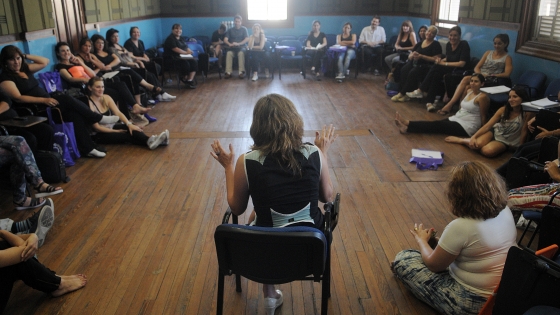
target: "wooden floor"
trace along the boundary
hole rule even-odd
[[[424,105],[418,102],[392,103],[383,90],[383,78],[364,74],[340,84],[331,79],[305,80],[294,70],[283,73],[282,79],[260,79],[256,82],[236,79],[219,80],[215,74],[195,90],[176,90],[172,83],[167,91],[178,96],[177,101],[157,104],[152,113],[159,120],[144,129],[149,134],[169,129],[171,133],[170,145],[153,151],[131,145],[109,146],[107,157],[103,159],[82,158],[67,171],[73,180],[63,186],[64,194],[54,196],[56,221],[38,255],[40,261],[59,274],[85,273],[90,280],[84,289],[59,298],[53,298],[18,283],[15,287],[5,314],[215,314],[217,279],[217,266],[213,234],[227,205],[223,168],[209,155],[211,141],[216,138],[225,143],[231,143],[237,153],[247,151],[252,143],[249,134],[253,106],[258,98],[268,93],[279,93],[291,98],[305,121],[305,141],[312,141],[314,132],[326,124],[334,124],[341,135],[328,153],[335,190],[342,194],[341,217],[334,235],[332,262],[332,296],[329,302],[329,314],[436,314],[397,282],[388,267],[398,251],[416,246],[408,230],[417,221],[441,231],[453,217],[447,210],[444,191],[450,169],[462,160],[482,160],[494,168],[507,160],[509,153],[494,159],[487,159],[464,147],[445,143],[441,135],[401,135],[393,123],[394,114],[397,110],[405,117],[417,119],[442,119],[439,115],[426,112]],[[285,296],[284,304],[275,314],[320,314],[320,288],[318,284],[297,282],[280,286]],[[264,314],[261,285],[242,279],[243,293],[235,293],[233,277],[227,277],[225,292],[225,314]],[[409,162],[412,147],[439,150],[445,153],[445,163],[436,171],[419,171]],[[10,192],[1,191],[0,217],[25,218],[33,211],[14,212]],[[246,223],[248,214],[239,219]]]

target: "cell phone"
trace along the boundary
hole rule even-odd
[[[19,120],[23,121],[27,120],[27,117],[18,117],[20,116],[12,118],[15,120]]]

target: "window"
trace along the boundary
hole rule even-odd
[[[247,0],[247,4],[248,20],[252,20],[263,21],[272,20],[276,21],[283,20],[287,20],[287,0]]]
[[[517,44],[517,52],[549,60],[560,61],[560,15],[559,0],[529,0],[524,1],[520,29]]]
[[[440,0],[439,5],[439,11],[438,13],[436,26],[440,27],[449,28],[456,26],[458,22],[459,12],[459,8],[460,0]]]

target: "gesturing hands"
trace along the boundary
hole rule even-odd
[[[335,130],[335,128],[331,123],[328,127],[324,125],[321,131],[316,131],[316,135],[314,143],[322,152],[326,154],[331,144],[335,141],[338,136],[334,134]]]
[[[219,140],[213,140],[215,141],[211,144],[212,150],[210,153],[212,157],[218,161],[224,168],[233,167],[235,154],[234,151],[232,144],[229,144],[229,148],[230,152],[226,152],[222,146]]]
[[[38,249],[38,238],[36,234],[30,234],[30,235],[22,246],[24,249],[21,254],[21,261],[26,261],[31,258],[35,255]]]

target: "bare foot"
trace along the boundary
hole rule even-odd
[[[140,104],[134,104],[132,108],[132,112],[135,114],[144,114],[150,111],[152,109],[150,108],[145,108],[139,105]]]
[[[58,289],[50,293],[54,297],[58,297],[70,292],[83,288],[87,284],[87,279],[85,275],[81,274],[69,276],[61,276],[61,282]]]
[[[404,134],[405,133],[407,132],[409,121],[405,120],[401,118],[399,113],[397,112],[396,111],[395,123],[399,129],[399,132]]]
[[[455,136],[449,136],[445,138],[445,141],[451,143],[461,144],[463,143],[463,139]]]

